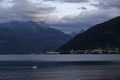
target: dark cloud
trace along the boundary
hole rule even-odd
[[[112,8],[110,7],[114,8],[112,7],[117,8],[119,8],[120,10],[120,0],[94,0],[99,2],[97,3],[99,4],[92,4],[95,5],[97,7],[105,9],[106,8]]]
[[[42,0],[45,1],[56,1],[63,2],[74,3],[78,3],[85,2],[89,2],[89,0]]]
[[[86,10],[88,9],[86,7],[82,7],[79,9]]]
[[[3,1],[4,0],[0,0],[0,5]]]
[[[75,3],[84,2],[88,2],[90,0],[62,0],[65,2]]]
[[[45,6],[40,6],[43,4],[38,5],[38,4],[31,3],[30,1],[26,0],[13,0],[14,6],[13,4],[12,9],[16,10],[17,8],[17,11],[21,11],[31,13],[50,13],[54,11],[55,9],[55,7]]]
[[[0,16],[0,22],[5,22],[15,20],[23,20],[21,21],[30,20],[34,20],[32,21],[36,20],[39,20],[43,17],[45,17],[50,13],[54,12],[56,8],[55,7],[47,6],[44,5],[44,6],[41,4],[36,4],[31,2],[27,0],[13,0],[9,1],[13,4],[13,6],[5,8],[4,7],[0,7],[0,13],[1,11]]]
[[[2,1],[4,0],[0,0],[0,4]]]

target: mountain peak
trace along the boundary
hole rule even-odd
[[[37,22],[37,24],[46,29],[49,28],[49,25],[43,21],[39,21],[41,22]]]
[[[0,28],[0,49],[0,54],[6,53],[6,54],[10,53],[14,54],[21,53],[25,54],[23,53],[38,52],[46,52],[51,50],[55,50],[70,39],[71,37],[69,35],[65,34],[62,32],[52,28],[43,29],[45,28],[41,27],[44,25],[39,25],[36,23],[32,21],[22,22],[21,21],[19,26],[18,22],[14,21],[15,22],[10,22],[10,24],[6,23],[0,24],[0,27],[2,26],[2,28]],[[42,22],[43,23],[45,24],[46,23]]]
[[[34,25],[37,24],[37,23],[31,20],[29,21],[23,23]]]
[[[18,21],[12,21],[10,22],[2,23],[1,22],[0,27],[6,27],[10,26],[13,27],[19,25],[21,25],[22,22]]]
[[[30,20],[28,21],[26,22],[28,23],[36,23],[34,21]]]

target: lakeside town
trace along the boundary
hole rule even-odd
[[[79,50],[73,50],[75,49],[68,50],[64,51],[66,50],[62,51],[54,51],[40,52],[32,52],[29,54],[49,54],[47,55],[52,54],[119,54],[120,53],[120,49],[119,48],[111,49],[103,49],[97,48],[99,49],[93,49]]]
[[[103,49],[97,48],[99,49],[92,49],[78,50],[73,50],[75,49],[68,50],[54,51],[50,50],[52,51],[40,52],[18,52],[10,53],[12,52],[8,53],[0,53],[1,54],[5,54],[3,55],[10,54],[8,55],[17,54],[24,54],[22,55],[27,54],[33,55],[36,54],[43,54],[47,55],[58,54],[120,54],[120,49],[119,48],[109,49]]]
[[[84,50],[74,50],[74,49],[66,51],[61,51],[59,52],[55,51],[50,51],[45,53],[48,54],[119,54],[120,53],[120,49],[119,48],[109,49],[103,49],[97,48],[99,49],[90,49],[86,50],[88,49]]]

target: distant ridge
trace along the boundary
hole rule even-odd
[[[0,26],[0,54],[13,54],[22,53],[20,54],[29,53],[40,52],[44,52],[57,49],[59,47],[66,42],[71,38],[70,36],[62,32],[55,29],[49,27],[45,22],[41,22],[39,25],[38,23],[31,21],[23,22],[15,21],[11,21],[13,22],[1,23]]]
[[[110,20],[100,24],[98,24],[92,27],[86,31],[82,33],[81,33],[72,39],[67,43],[62,46],[57,50],[62,51],[73,50],[71,49],[76,50],[85,50],[100,49],[120,49],[120,17],[115,17],[117,18],[114,18]]]

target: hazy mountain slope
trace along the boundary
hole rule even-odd
[[[14,22],[11,22],[0,24],[0,53],[21,53],[38,52],[45,51],[54,50],[61,46],[63,44],[70,39],[70,36],[65,34],[62,32],[55,29],[48,27],[44,27],[43,24],[44,26],[43,22],[42,25],[36,23],[32,21],[24,22],[12,21]]]
[[[103,49],[107,49],[120,48],[120,17],[116,17],[116,18],[110,20],[106,22],[96,25],[93,27],[92,27],[83,33],[80,34],[75,37],[67,43],[60,47],[58,50],[68,50],[75,49],[73,50],[84,49],[82,50],[87,49],[95,49],[99,48]]]

